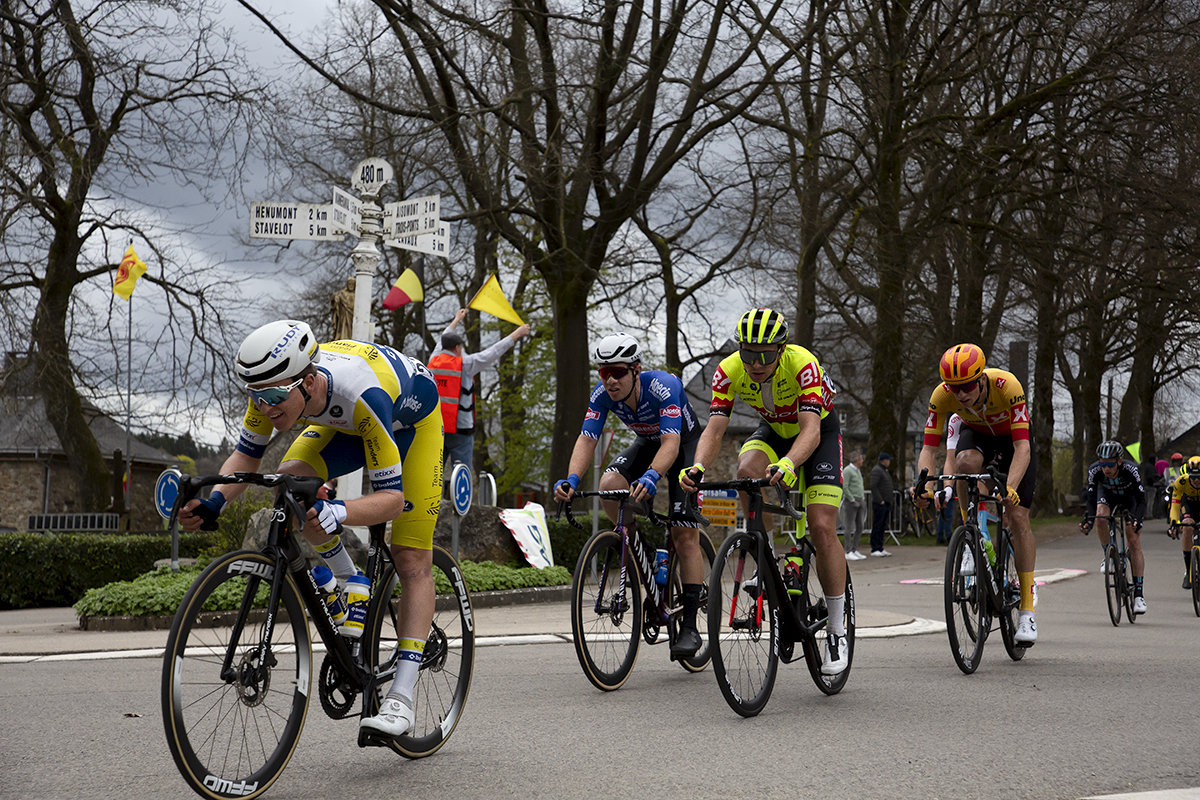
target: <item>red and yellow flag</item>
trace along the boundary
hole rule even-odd
[[[134,290],[137,281],[147,270],[146,264],[140,260],[131,244],[125,253],[119,265],[113,287],[113,293],[129,301]]]
[[[517,325],[524,325],[525,323],[512,307],[505,297],[499,283],[497,275],[492,274],[468,304],[470,308],[487,313]]]
[[[383,307],[390,310],[395,310],[410,302],[422,301],[423,297],[423,289],[416,273],[411,269],[406,269],[399,277],[382,302]]]

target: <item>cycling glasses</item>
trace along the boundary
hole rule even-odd
[[[744,364],[751,365],[757,364],[768,365],[775,362],[779,356],[779,349],[774,349],[763,351],[750,350],[746,348],[739,348],[739,355]]]
[[[275,386],[262,389],[252,389],[249,385],[245,387],[249,394],[251,401],[256,404],[262,402],[274,407],[287,400],[292,389],[300,385],[303,380],[303,376],[287,386]]]
[[[1098,463],[1101,468],[1114,468],[1117,466],[1117,462],[1113,461],[1102,461]]]
[[[959,395],[966,394],[977,386],[977,381],[973,381],[963,384],[946,384],[948,389],[955,395]]]
[[[606,365],[598,368],[598,372],[602,380],[614,379],[619,381],[624,378],[630,371],[628,367],[621,365]]]

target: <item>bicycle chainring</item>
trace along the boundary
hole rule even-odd
[[[353,707],[357,698],[357,691],[353,689],[341,673],[333,659],[327,654],[323,660],[319,675],[319,695],[322,708],[331,719],[341,719],[346,717]]]

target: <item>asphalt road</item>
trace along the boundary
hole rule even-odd
[[[953,663],[944,633],[859,641],[851,678],[841,695],[825,698],[813,685],[803,664],[783,665],[772,698],[761,716],[744,720],[727,708],[709,670],[692,676],[668,661],[664,647],[644,648],[630,680],[617,693],[599,693],[584,679],[569,643],[480,648],[466,714],[450,742],[435,756],[413,763],[384,751],[357,749],[354,721],[330,721],[313,702],[297,752],[267,798],[555,798],[594,797],[1033,798],[1077,798],[1115,793],[1200,786],[1194,671],[1200,648],[1200,623],[1179,583],[1183,569],[1179,545],[1161,534],[1161,523],[1150,523],[1146,538],[1149,615],[1114,629],[1105,608],[1096,537],[1061,539],[1039,547],[1038,568],[1085,569],[1088,574],[1042,586],[1038,611],[1039,641],[1021,663],[1010,662],[997,635],[992,635],[977,674],[963,676]],[[153,798],[191,796],[165,748],[159,696],[160,663],[156,658],[0,664],[0,797]],[[859,605],[942,620],[941,586],[901,581],[941,577],[933,550],[928,563],[875,569],[855,577]]]

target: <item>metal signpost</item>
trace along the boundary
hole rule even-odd
[[[450,487],[454,505],[455,515],[452,520],[452,555],[457,562],[458,556],[458,546],[460,526],[460,518],[466,515],[470,509],[472,500],[472,490],[471,471],[465,464],[456,463],[451,474]]]
[[[157,479],[154,491],[155,505],[157,511],[164,520],[170,519],[175,502],[178,496],[182,474],[177,468],[167,468]],[[171,570],[177,573],[179,568],[178,544],[178,526],[177,521],[172,526],[170,531],[171,539]]]
[[[358,239],[350,254],[356,277],[352,334],[355,340],[372,341],[370,306],[373,293],[373,280],[382,257],[378,242],[394,247],[445,256],[448,251],[448,229],[440,219],[440,195],[426,196],[380,206],[377,197],[394,176],[393,168],[382,158],[366,158],[355,167],[351,176],[351,187],[360,197],[335,187],[331,205],[270,202],[251,203],[251,238],[262,238],[336,241],[348,234]],[[343,498],[353,499],[361,496],[362,474],[360,470],[345,477]]]

